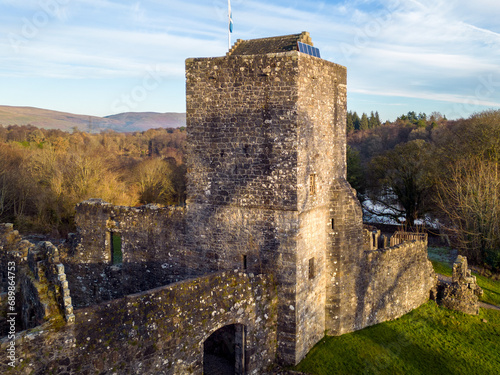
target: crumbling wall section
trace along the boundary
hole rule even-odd
[[[479,302],[478,297],[482,296],[483,292],[476,282],[476,277],[471,274],[471,271],[468,267],[467,258],[463,256],[458,255],[453,265],[452,279],[451,283],[443,282],[438,282],[438,302],[449,309],[460,311],[467,314],[475,315],[479,314]]]
[[[57,330],[42,327],[36,331],[26,331],[19,334],[16,341],[16,351],[21,361],[8,374],[43,373],[65,373],[71,375],[96,373],[103,374],[203,374],[203,342],[214,332],[225,325],[240,324],[245,326],[246,337],[245,344],[246,374],[265,374],[274,361],[276,353],[276,336],[277,302],[274,282],[269,276],[230,272],[220,272],[215,274],[173,284],[75,311],[76,325],[61,327]],[[5,373],[11,368],[1,363],[0,372]],[[2,340],[0,350],[5,351],[7,342]]]
[[[74,291],[73,298],[76,306],[87,306],[100,301],[123,297],[125,295],[150,289],[194,276],[193,266],[187,262],[184,249],[185,227],[185,209],[173,207],[160,208],[154,205],[135,207],[114,206],[99,199],[91,199],[77,205],[75,219],[78,232],[73,238],[72,249],[64,260],[67,276]],[[112,246],[113,235],[120,237],[122,259],[120,263],[113,261]]]
[[[2,301],[7,302],[2,304],[2,320],[0,324],[0,337],[7,333],[6,328],[11,332],[12,324],[5,324],[5,319],[14,317],[11,321],[15,321],[15,329],[20,330],[36,327],[49,321],[74,322],[74,316],[70,292],[63,265],[60,261],[58,248],[49,242],[42,242],[34,243],[22,239],[18,232],[14,230],[12,224],[0,224],[0,249],[2,260],[2,269],[9,270],[5,275],[5,290],[1,297]]]

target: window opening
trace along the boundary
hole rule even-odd
[[[315,174],[311,174],[309,177],[309,191],[311,195],[315,195],[316,193],[316,176]]]
[[[315,276],[315,265],[314,258],[310,258],[312,259],[309,259],[309,279],[313,279]]]

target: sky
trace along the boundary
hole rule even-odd
[[[182,1],[160,0],[0,0],[0,105],[29,106],[87,115],[104,116],[124,112],[185,112],[185,90],[184,64],[185,58],[223,56],[228,50],[227,0],[190,0]],[[319,48],[322,58],[346,66],[348,73],[348,110],[362,112],[378,111],[382,120],[392,120],[409,111],[430,113],[436,110],[451,119],[465,117],[484,110],[500,108],[500,2],[496,0],[349,0],[311,1],[277,0],[231,0],[234,27],[231,40],[292,34],[309,31],[315,46]]]

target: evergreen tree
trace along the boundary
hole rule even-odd
[[[347,111],[346,128],[346,132],[349,133],[355,130],[354,122],[353,118],[353,114],[350,110],[348,113]]]
[[[376,125],[377,127],[381,126],[381,122],[378,111],[376,111],[375,114],[375,120],[377,125]]]
[[[364,114],[363,112],[360,122],[360,130],[365,130],[369,129],[369,122],[368,117],[365,112]]]
[[[378,125],[376,118],[373,111],[371,111],[369,121],[369,128],[372,129],[377,127]]]
[[[360,119],[357,113],[354,111],[352,115],[352,117],[355,131],[356,130],[360,130]]]

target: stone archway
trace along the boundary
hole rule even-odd
[[[223,327],[215,331],[207,338],[203,344],[203,375],[245,375],[245,326],[241,324],[231,324]]]

